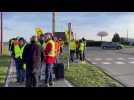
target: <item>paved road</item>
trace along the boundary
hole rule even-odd
[[[89,47],[91,48],[87,48],[87,54],[86,52],[87,59],[97,66],[102,68],[109,73],[126,85],[130,87],[131,85],[133,88],[134,84],[134,54],[133,56],[134,52],[134,48],[129,49],[127,48],[128,49],[116,50],[102,50],[101,48],[93,47]]]
[[[11,64],[8,75],[6,82],[5,87],[25,87],[25,83],[20,84],[16,83],[16,71],[13,60],[12,59]],[[51,87],[73,87],[67,80],[63,79],[64,80],[58,80],[54,82],[54,86]],[[40,84],[40,87],[44,87],[44,83],[42,81],[38,84]],[[44,77],[42,73],[42,79]],[[43,71],[42,70],[42,72],[43,72]]]

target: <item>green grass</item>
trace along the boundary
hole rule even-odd
[[[115,87],[122,86],[119,83],[112,79],[108,76],[105,74],[95,66],[90,64],[70,64],[70,68],[69,69],[65,69],[65,78],[69,81],[75,86],[80,87]]]
[[[124,45],[125,48],[134,48],[134,46]]]
[[[3,50],[3,54],[4,55],[0,56],[0,86],[1,88],[4,84],[7,72],[8,68],[10,64],[10,59],[11,59],[9,55],[8,54],[8,50],[9,49],[5,48]]]
[[[67,53],[61,53],[63,54],[59,55],[59,59],[66,60],[67,60],[68,56]]]

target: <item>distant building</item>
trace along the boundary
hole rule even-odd
[[[56,32],[52,35],[55,35],[53,36],[58,38],[56,39],[60,39],[60,38],[66,42],[67,40],[65,33],[66,32]],[[72,37],[74,37],[73,32],[72,33]],[[46,32],[45,34],[47,34]],[[49,33],[49,32],[48,31],[48,33]]]
[[[55,32],[54,35],[55,36],[59,39],[61,38],[62,40],[67,41],[66,37],[65,32]],[[73,31],[72,34],[73,38],[74,36],[73,35]]]

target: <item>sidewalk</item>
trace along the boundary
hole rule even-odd
[[[12,59],[9,71],[6,82],[5,87],[25,87],[25,83],[19,84],[20,83],[16,83],[16,71],[13,60]],[[61,80],[54,81],[54,86],[51,87],[74,87],[65,79]],[[42,86],[40,87],[45,87],[43,86],[43,82],[38,83]]]

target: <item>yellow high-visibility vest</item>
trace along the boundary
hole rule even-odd
[[[21,60],[22,58],[22,54],[23,56],[24,49],[26,45],[26,44],[19,50],[21,51],[20,56]]]
[[[80,44],[80,51],[84,51],[85,47],[85,45],[82,41]]]
[[[21,51],[19,45],[15,45],[14,51],[15,53],[15,58],[19,58],[21,55]]]
[[[50,42],[51,46],[52,44],[52,48],[48,55],[45,56],[54,57],[56,56],[55,51],[55,42],[53,40],[49,40],[46,44],[45,46],[45,50],[47,46]]]
[[[70,41],[70,50],[76,50],[76,42],[74,41]]]
[[[14,49],[15,53],[15,58],[19,58],[19,56],[22,60],[22,56],[25,46],[27,45],[25,45],[21,48],[20,49],[19,45],[16,45]]]

